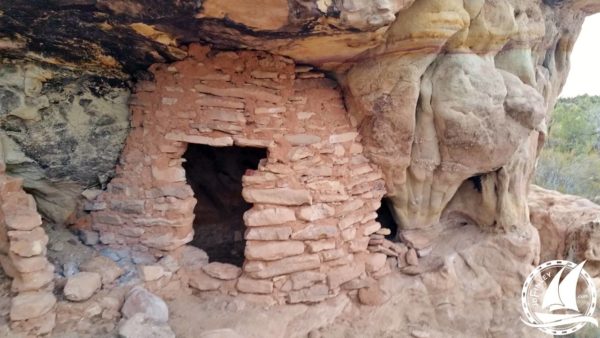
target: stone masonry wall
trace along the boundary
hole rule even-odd
[[[34,198],[22,189],[23,179],[7,176],[3,150],[0,145],[0,263],[6,275],[12,278],[12,290],[15,294],[11,301],[10,316],[12,330],[35,335],[39,335],[49,333],[55,325],[56,298],[53,294],[53,288],[54,266],[46,259],[46,245],[48,241],[48,237],[42,227],[42,220],[37,210]]]
[[[190,45],[188,59],[169,65],[157,64],[150,68],[155,80],[139,83],[131,102],[132,128],[114,178],[105,192],[93,203],[93,228],[100,232],[101,243],[115,247],[123,246],[161,256],[190,242],[192,238],[195,200],[181,163],[188,143],[216,146],[267,147],[268,155],[259,165],[258,170],[249,170],[243,177],[243,198],[254,206],[244,215],[246,230],[245,261],[241,275],[233,273],[236,292],[274,295],[280,302],[316,302],[337,294],[343,285],[352,289],[351,280],[364,280],[385,270],[386,255],[368,252],[369,235],[381,229],[375,214],[385,190],[380,170],[364,157],[358,134],[348,117],[337,84],[307,67],[294,65],[290,60],[261,52],[217,52],[201,45]],[[208,290],[216,287],[202,287],[220,275],[205,268],[200,289]]]

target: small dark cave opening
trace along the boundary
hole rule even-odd
[[[470,177],[468,180],[472,183],[475,190],[480,193],[482,192],[482,177],[481,175],[477,175],[477,176]]]
[[[194,224],[194,238],[190,244],[200,248],[206,251],[211,261],[215,261],[234,264],[239,266],[243,265],[245,242],[244,237],[245,225],[243,219],[243,213],[253,206],[242,198],[242,177],[248,169],[257,169],[260,160],[267,157],[267,149],[240,147],[214,147],[203,145],[189,144],[187,150],[183,156],[185,160],[183,166],[185,170],[188,184],[192,187],[197,203],[194,211],[195,215]]]
[[[386,238],[393,241],[396,240],[398,231],[398,226],[393,216],[392,211],[391,201],[387,198],[382,198],[381,205],[377,211],[378,216],[377,216],[376,220],[380,223],[383,228],[388,228],[391,232]]]

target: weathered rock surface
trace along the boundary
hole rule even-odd
[[[64,294],[67,299],[73,301],[83,301],[89,299],[96,291],[100,289],[102,285],[101,276],[100,274],[93,272],[80,272],[68,278],[67,282],[64,288]]]
[[[586,260],[585,270],[594,277],[600,276],[600,257],[598,253],[600,249],[600,206],[582,197],[564,194],[532,185],[529,197],[529,206],[531,222],[537,229],[539,233],[541,247],[540,256],[541,261],[564,259],[580,262]]]
[[[167,323],[169,316],[169,311],[167,306],[163,300],[159,297],[140,286],[136,286],[129,291],[126,298],[121,311],[126,318],[131,318],[138,314],[142,314],[145,318],[153,320],[160,323]]]
[[[79,268],[81,271],[98,273],[101,276],[102,284],[105,285],[112,283],[120,276],[124,273],[123,269],[117,265],[114,261],[104,256],[96,256],[82,263]]]
[[[102,187],[114,174],[114,167],[128,130],[129,116],[127,101],[129,94],[128,85],[123,79],[103,78],[93,75],[84,75],[79,72],[60,67],[33,63],[13,62],[0,63],[0,143],[4,149],[4,160],[9,174],[24,178],[24,188],[35,196],[40,211],[55,222],[62,223],[75,212],[80,192],[90,186]]]

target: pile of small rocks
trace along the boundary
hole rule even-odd
[[[12,291],[18,294],[12,299],[10,312],[11,326],[13,330],[34,334],[44,334],[50,332],[55,324],[55,309],[56,299],[52,292],[54,267],[46,258],[46,246],[48,242],[48,237],[42,227],[42,220],[37,211],[34,198],[22,189],[22,179],[11,177],[5,174],[4,158],[0,148],[0,263],[6,274],[13,279],[12,286]]]

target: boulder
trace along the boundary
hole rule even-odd
[[[222,280],[212,277],[205,272],[201,267],[195,266],[197,267],[191,267],[185,268],[185,273],[188,280],[189,285],[194,288],[203,291],[217,290],[221,286],[223,282]]]
[[[165,302],[159,297],[140,286],[136,286],[129,291],[127,295],[121,311],[124,317],[130,318],[137,314],[142,314],[147,318],[160,323],[167,323],[169,316],[169,311]]]
[[[79,267],[80,271],[89,272],[95,272],[100,274],[102,280],[102,284],[105,285],[111,284],[113,282],[124,273],[124,270],[120,267],[112,260],[104,256],[96,256],[83,263]]]
[[[84,301],[92,297],[95,292],[100,289],[102,285],[101,276],[99,273],[91,272],[80,272],[68,278],[66,284],[64,288],[64,294],[67,299],[73,301]]]
[[[212,262],[202,267],[203,271],[209,275],[209,276],[223,280],[230,280],[235,279],[240,276],[242,271],[241,268],[231,264],[216,262]]]

